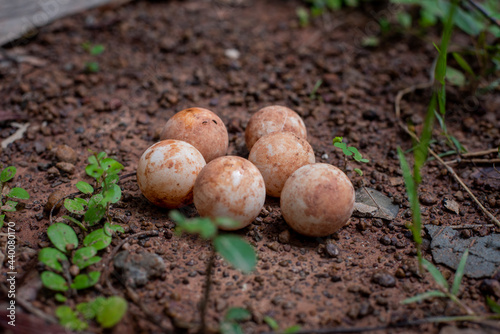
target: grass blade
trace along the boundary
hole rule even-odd
[[[436,297],[446,297],[446,294],[440,291],[436,290],[431,290],[406,299],[402,301],[401,300],[401,304],[408,304],[422,301],[428,299]]]
[[[422,259],[423,266],[426,268],[433,277],[437,284],[444,289],[447,290],[449,289],[449,285],[448,283],[441,273],[437,267],[436,267],[430,262],[425,259]]]
[[[452,295],[457,295],[459,291],[460,286],[464,273],[466,263],[469,251],[470,250],[466,249],[463,254],[461,258],[460,262],[457,268],[454,279],[451,291]]]

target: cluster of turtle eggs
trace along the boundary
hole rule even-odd
[[[269,106],[260,110],[251,117],[245,131],[245,142],[250,152],[248,160],[237,156],[226,156],[228,145],[228,132],[222,120],[212,111],[201,108],[190,108],[179,112],[169,119],[161,132],[160,141],[148,148],[140,158],[137,169],[137,180],[142,193],[153,204],[167,208],[178,208],[193,203],[201,216],[231,218],[241,223],[235,230],[247,226],[259,215],[267,195],[280,198],[281,211],[285,220],[295,231],[308,236],[327,236],[345,225],[352,213],[354,202],[354,189],[346,175],[336,167],[328,164],[316,163],[313,149],[307,141],[307,132],[304,122],[296,112],[283,106]]]

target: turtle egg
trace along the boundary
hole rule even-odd
[[[219,217],[231,218],[241,224],[231,229],[240,229],[250,224],[257,216],[260,212],[264,204],[266,195],[264,179],[257,168],[249,161],[240,157],[232,156],[225,156],[213,160],[204,167],[200,173],[194,185],[194,204],[200,215],[214,218]],[[219,227],[223,229],[229,228]]]
[[[193,189],[197,176],[206,164],[202,154],[193,146],[187,142],[176,140],[164,140],[153,145],[144,152],[139,161],[137,169],[137,182],[142,193],[150,202],[161,207],[172,208],[176,208],[193,203]]]
[[[321,237],[329,235],[337,231],[347,223],[353,211],[355,199],[355,194],[353,186],[349,179],[341,170],[334,166],[322,163],[316,163],[304,166],[296,170],[287,180],[282,191],[280,202],[283,217],[289,226],[299,233],[308,236]]]
[[[304,165],[315,163],[315,156],[312,148],[306,140],[290,132],[275,132],[262,137],[255,143],[250,152],[248,159],[251,162],[259,169],[264,179],[267,193],[269,196],[279,197],[286,181],[293,172]]]
[[[307,133],[305,125],[302,119],[295,111],[283,106],[273,105],[261,109],[254,114],[250,119],[245,131],[245,143],[249,151],[257,141],[257,140],[265,135],[275,132],[286,131],[292,132],[302,138],[307,139]]]
[[[188,108],[177,113],[168,120],[163,129],[160,135],[160,140],[173,139],[185,141],[197,148],[204,158],[207,163],[218,157],[226,155],[228,147],[228,132],[222,120],[214,113],[208,109],[200,108]]]

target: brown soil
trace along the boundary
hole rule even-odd
[[[242,305],[252,311],[252,319],[242,324],[245,334],[269,330],[262,317],[273,316],[283,328],[298,323],[305,329],[372,326],[441,315],[454,315],[463,312],[443,299],[403,306],[400,300],[435,287],[430,275],[415,276],[415,248],[404,224],[411,218],[395,147],[411,148],[411,139],[398,127],[393,105],[398,90],[427,81],[436,52],[430,40],[439,41],[438,33],[424,39],[391,33],[378,48],[361,48],[362,35],[374,27],[375,15],[385,8],[371,6],[327,14],[306,28],[299,28],[295,12],[298,2],[290,1],[233,2],[202,1],[136,2],[117,8],[98,9],[60,20],[40,30],[36,38],[5,50],[21,61],[0,60],[0,85],[1,139],[17,131],[12,120],[31,123],[25,135],[0,152],[1,164],[18,166],[18,174],[10,186],[22,186],[32,195],[20,212],[7,215],[16,225],[18,241],[18,289],[32,305],[53,316],[55,305],[53,294],[39,285],[36,253],[47,244],[48,215],[42,209],[53,191],[74,192],[77,180],[89,180],[84,171],[88,149],[107,152],[125,165],[124,174],[134,172],[141,153],[156,141],[164,123],[176,112],[192,106],[206,107],[219,114],[229,130],[229,155],[249,156],[244,141],[244,129],[251,115],[263,106],[278,104],[289,106],[303,116],[317,160],[343,167],[343,158],[330,142],[334,136],[343,136],[372,161],[361,167],[366,175],[361,178],[351,171],[347,172],[357,189],[363,181],[391,197],[402,207],[395,221],[352,217],[349,224],[329,238],[306,238],[289,230],[281,215],[278,201],[269,197],[260,215],[251,226],[237,232],[255,246],[260,260],[254,274],[243,275],[218,258],[215,265],[214,284],[209,305],[209,326],[215,329],[229,307]],[[136,303],[129,302],[129,312],[113,333],[161,332],[179,325],[196,323],[210,244],[196,237],[173,235],[174,225],[168,218],[168,211],[153,206],[141,195],[134,178],[124,180],[122,200],[114,206],[115,220],[127,229],[121,239],[139,231],[158,230],[160,236],[132,241],[124,247],[134,252],[152,252],[160,255],[166,264],[166,274],[134,291],[156,318],[148,318]],[[471,152],[500,146],[500,93],[477,97],[452,87],[448,91],[449,129]],[[467,195],[461,196],[459,185],[433,160],[425,166],[422,186],[424,223],[446,225],[490,223]],[[475,166],[461,165],[456,170],[493,215],[500,215],[499,184],[480,177]],[[428,90],[419,90],[407,96],[402,104],[402,117],[420,129],[430,94]],[[464,279],[462,297],[467,305],[480,314],[488,310],[479,287],[483,280]],[[55,151],[60,144],[69,145],[77,154],[74,173],[58,170]],[[386,331],[394,333],[438,332],[441,326],[428,324]],[[103,286],[81,292],[74,302],[113,293]],[[82,42],[105,45],[105,53],[92,57],[82,49]],[[457,199],[462,209],[459,215],[444,209],[442,198]],[[437,128],[433,148],[440,153],[450,150]],[[84,73],[85,62],[98,61],[99,73]],[[113,274],[110,279],[118,294],[125,296],[125,288]],[[379,278],[395,279],[395,287],[385,287],[375,282]],[[493,227],[471,230],[473,236],[494,233]],[[317,80],[323,81],[314,99],[309,96]],[[238,60],[224,55],[227,49],[239,50]],[[327,254],[332,242],[340,252],[335,258]],[[193,206],[182,209],[189,216],[197,215]],[[454,42],[468,43],[467,37],[457,34]],[[119,237],[103,254],[104,259],[119,242]],[[440,266],[446,277],[453,277],[451,269]],[[425,258],[433,259],[426,249]]]

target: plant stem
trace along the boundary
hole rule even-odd
[[[468,315],[474,316],[476,315],[472,309],[471,309],[466,305],[456,296],[448,292],[447,291],[448,298],[464,310],[465,310]]]
[[[209,261],[207,265],[206,274],[205,284],[203,298],[200,305],[200,321],[201,323],[199,333],[204,334],[206,331],[206,313],[208,304],[209,296],[211,290],[212,278],[212,273],[214,265],[216,254],[215,248],[212,245],[212,249]]]

